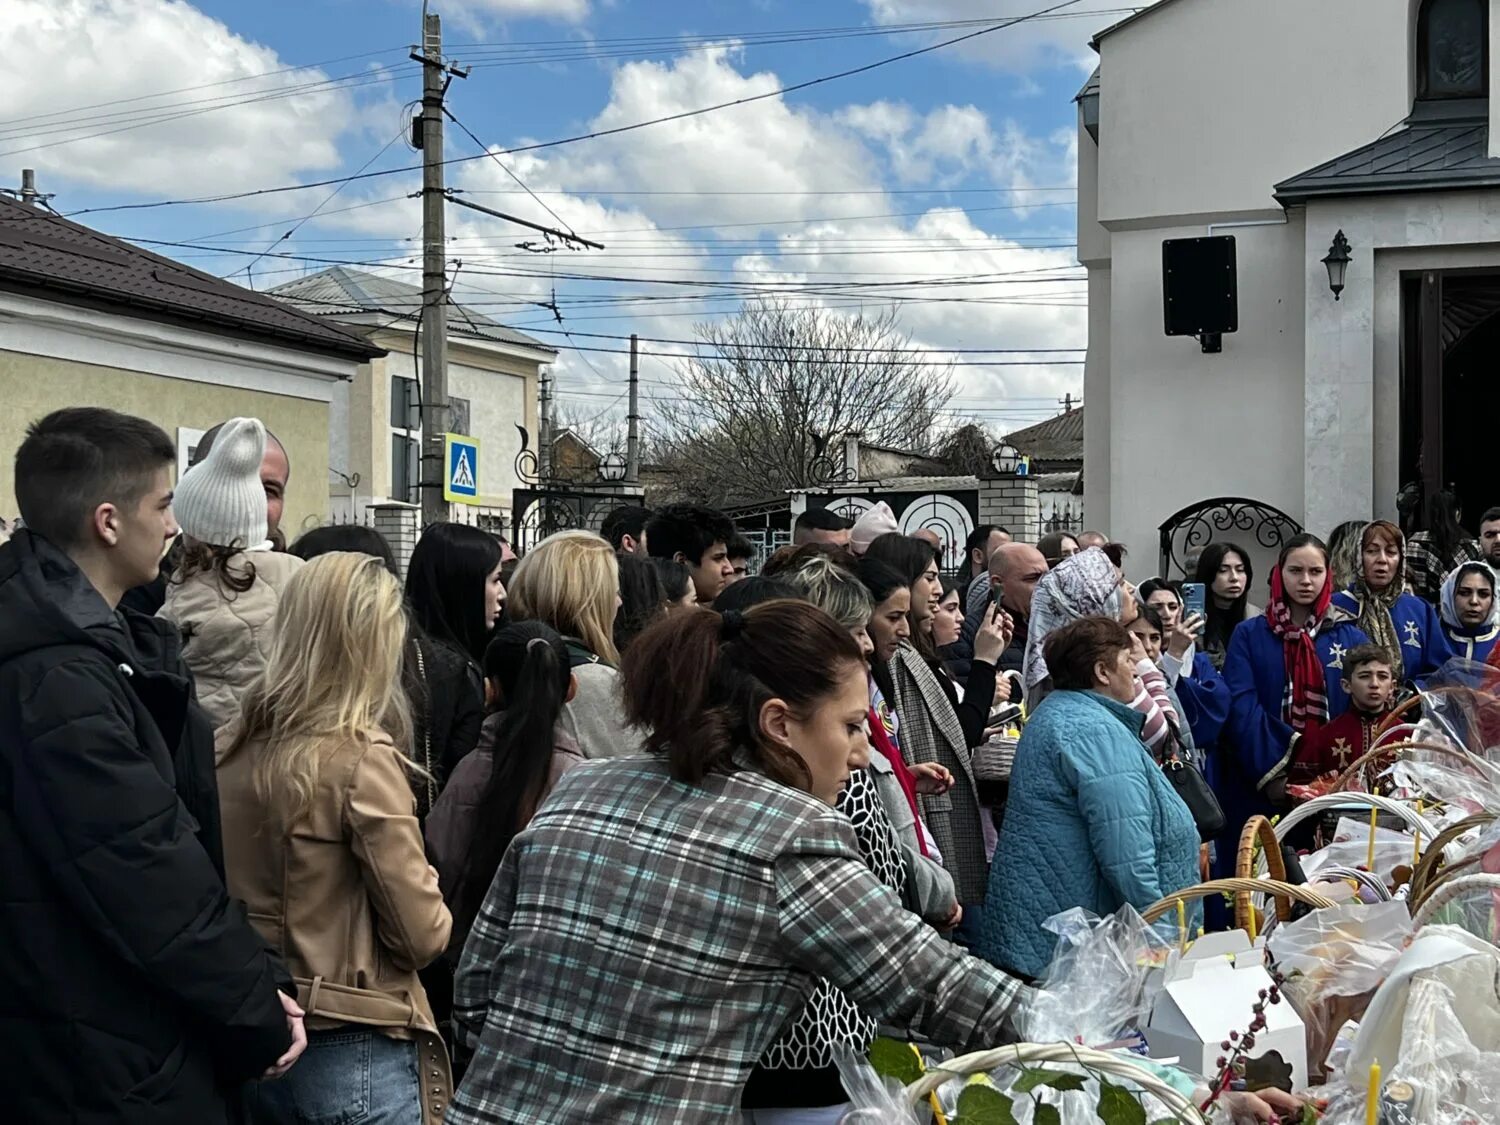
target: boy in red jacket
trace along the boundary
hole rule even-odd
[[[1391,658],[1385,650],[1373,644],[1357,646],[1344,657],[1342,685],[1350,700],[1350,708],[1340,717],[1300,738],[1288,778],[1290,785],[1307,785],[1322,776],[1341,773],[1372,748],[1379,725],[1388,712],[1395,697],[1397,682]]]

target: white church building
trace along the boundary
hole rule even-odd
[[[1401,486],[1456,487],[1470,525],[1500,492],[1500,99],[1491,98],[1491,60],[1500,32],[1500,0],[1162,0],[1097,35],[1098,71],[1079,96],[1079,259],[1088,272],[1089,346],[1085,379],[1085,503],[1089,522],[1130,545],[1142,563],[1156,557],[1160,526],[1182,510],[1218,496],[1253,500],[1320,534],[1347,519],[1394,516]],[[1238,322],[1216,352],[1164,331],[1163,242],[1168,240],[1233,236]],[[1216,537],[1253,539],[1257,532],[1243,525]]]

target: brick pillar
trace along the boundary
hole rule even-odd
[[[1007,476],[1002,478],[980,480],[979,501],[979,523],[1006,526],[1016,542],[1035,543],[1040,537],[1040,505],[1036,479],[1030,477]]]
[[[392,549],[399,571],[404,576],[419,535],[420,521],[420,509],[418,505],[394,501],[387,501],[367,506],[373,517],[373,527],[385,537]]]

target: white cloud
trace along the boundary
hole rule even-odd
[[[536,18],[575,23],[584,21],[590,15],[590,0],[462,0],[454,6],[475,14],[481,13],[507,18]]]
[[[4,123],[0,123],[0,151],[6,168],[36,167],[44,188],[67,181],[142,193],[198,194],[278,182],[339,168],[338,137],[361,120],[351,93],[336,87],[315,88],[282,98],[264,96],[326,81],[331,76],[315,69],[268,75],[287,66],[273,50],[242,38],[181,0],[8,0],[7,49],[0,57],[0,84],[6,91]],[[233,107],[201,112],[224,101],[241,102]],[[155,97],[169,87],[183,92]],[[160,123],[127,128],[160,117]]]
[[[1087,73],[1098,61],[1088,45],[1093,35],[1123,18],[1144,0],[1129,5],[1121,0],[1084,0],[1051,16],[994,31],[953,47],[952,52],[1020,74],[1057,66],[1075,66]],[[1044,0],[937,0],[864,0],[874,22],[884,25],[971,20],[1005,20],[1023,16],[1051,6]],[[956,27],[932,32],[933,41],[953,38],[977,28]]]

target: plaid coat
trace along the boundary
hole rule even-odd
[[[961,953],[907,911],[861,860],[849,821],[828,806],[752,771],[712,775],[697,786],[676,782],[657,758],[628,758],[590,763],[569,773],[505,856],[464,950],[455,985],[455,1019],[475,1056],[446,1118],[453,1125],[487,1122],[740,1122],[739,1095],[754,1063],[804,1003],[818,974],[826,977],[875,1017],[964,1051],[1010,1038],[1009,1011],[1027,991],[1022,984]]]
[[[989,867],[981,819],[982,814],[968,746],[956,712],[933,671],[920,654],[908,644],[901,645],[889,663],[896,698],[892,701],[898,716],[900,749],[907,763],[939,762],[953,774],[956,783],[947,794],[919,796],[924,820],[955,883],[959,902],[965,906],[984,903]]]

